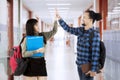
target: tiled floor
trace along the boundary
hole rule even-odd
[[[76,56],[76,54],[74,53],[74,42],[72,42],[73,44],[71,44],[71,47],[70,47],[65,44],[64,33],[60,27],[59,29],[56,35],[55,34],[55,38],[54,42],[50,43],[48,43],[46,53],[45,57],[46,56],[47,67],[48,75],[48,80],[79,80],[78,77],[76,66],[75,62]]]
[[[73,48],[69,47],[68,48],[65,44],[64,46],[64,41],[59,41],[61,42],[57,41],[58,42],[54,41],[56,42],[50,44],[47,46],[46,59],[47,63],[48,75],[48,80],[79,80],[78,77],[76,66],[75,62],[75,58],[76,54],[74,54]]]

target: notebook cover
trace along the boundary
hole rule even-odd
[[[28,41],[26,41],[27,51],[31,51],[36,50],[43,47],[44,46],[43,37],[44,36],[27,36],[26,40]],[[43,53],[35,53],[37,54],[33,54],[32,57],[36,57],[43,56]]]

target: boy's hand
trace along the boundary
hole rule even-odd
[[[93,77],[97,74],[95,73],[97,72],[89,71],[85,74],[87,75],[91,75],[89,76]]]
[[[39,22],[39,17],[36,16],[36,18]]]
[[[55,9],[56,14],[55,12],[56,16],[57,19],[58,17],[58,20],[61,18],[58,13],[58,11],[59,10]]]

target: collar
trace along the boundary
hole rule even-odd
[[[94,27],[92,27],[87,30],[84,29],[85,34],[86,32],[89,33],[93,31],[94,29]]]

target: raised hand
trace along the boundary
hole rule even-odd
[[[39,17],[36,16],[36,18],[39,22]]]
[[[59,10],[55,9],[56,14],[55,12],[56,16],[56,18],[60,19],[61,18],[58,13],[58,11]]]

